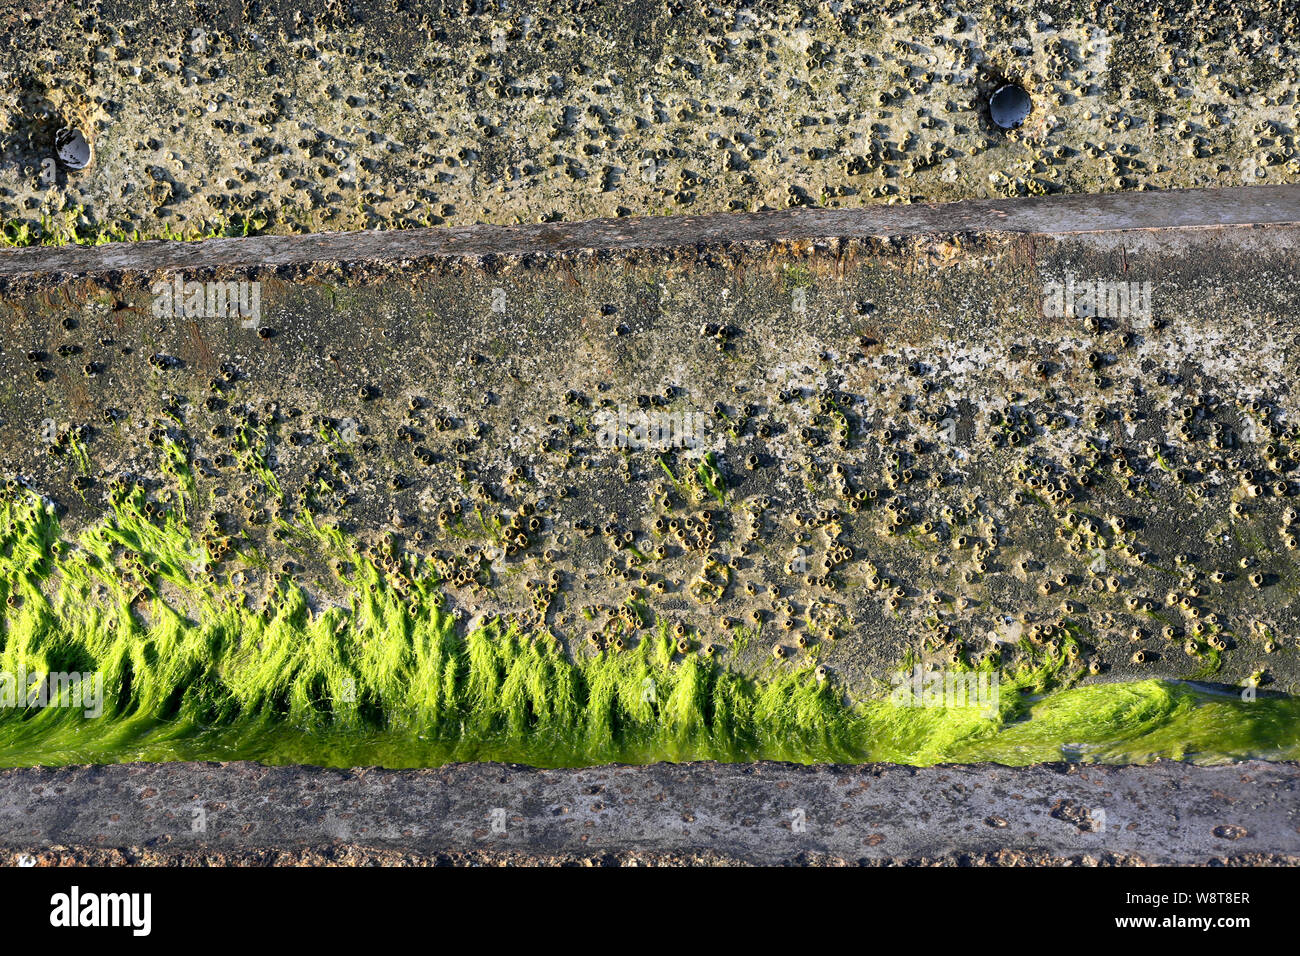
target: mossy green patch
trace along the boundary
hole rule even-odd
[[[193,241],[222,237],[243,237],[260,234],[265,231],[268,219],[260,215],[237,216],[183,228],[164,222],[160,228],[145,232],[109,223],[93,223],[85,221],[81,208],[63,213],[61,218],[43,216],[37,224],[16,220],[0,221],[0,247],[15,247],[82,245],[96,246],[114,242],[139,241],[158,239],[181,241]]]

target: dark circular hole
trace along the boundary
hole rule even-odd
[[[1028,93],[1021,87],[1013,84],[1001,86],[990,98],[989,105],[991,118],[996,125],[1003,129],[1012,129],[1023,123],[1032,110],[1032,101]]]

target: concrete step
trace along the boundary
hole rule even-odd
[[[1284,187],[879,209],[205,241],[17,251],[0,256],[6,344],[0,356],[0,467],[58,505],[70,532],[103,520],[116,487],[137,480],[161,509],[177,509],[168,455],[192,472],[188,520],[225,548],[218,577],[264,602],[281,567],[325,603],[348,594],[324,550],[281,540],[274,518],[308,512],[382,554],[442,572],[449,604],[466,621],[502,615],[528,629],[546,626],[573,652],[635,644],[655,619],[679,628],[684,654],[707,653],[745,671],[819,663],[852,694],[871,694],[912,653],[944,662],[1068,653],[1068,669],[1086,679],[1188,677],[1294,691],[1297,676],[1297,452],[1295,240],[1300,188]],[[631,588],[645,616],[621,613]]]
[[[692,864],[727,865],[1294,865],[1300,858],[1295,812],[1298,778],[1296,765],[1253,762],[1214,768],[1166,762],[1146,767],[978,766],[915,769],[887,765],[804,767],[787,764],[666,764],[544,771],[498,764],[467,764],[422,771],[332,770],[247,764],[149,764],[0,771],[0,859],[36,865],[425,864],[601,865]]]

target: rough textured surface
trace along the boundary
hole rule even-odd
[[[272,613],[286,573],[324,601],[349,593],[349,570],[299,534],[303,512],[359,538],[399,590],[425,569],[444,581],[450,606],[465,617],[502,614],[526,628],[548,628],[577,653],[625,647],[659,621],[674,628],[683,654],[707,653],[747,670],[819,661],[853,693],[876,694],[906,657],[1014,666],[1056,654],[1074,677],[1198,677],[1295,689],[1297,659],[1296,415],[1295,193],[1286,187],[1247,201],[1275,225],[1210,228],[1238,196],[1190,194],[1184,214],[1152,194],[1107,215],[1141,218],[1146,203],[1175,227],[1074,234],[1086,222],[1075,199],[1004,201],[1006,217],[1048,234],[944,232],[942,211],[876,213],[860,238],[851,213],[798,239],[800,222],[743,221],[682,224],[683,240],[654,219],[623,225],[601,251],[577,229],[565,254],[517,253],[529,237],[488,232],[505,254],[430,257],[424,235],[361,236],[352,254],[335,238],[239,240],[278,245],[278,268],[154,272],[147,250],[52,251],[83,277],[64,283],[26,252],[6,301],[0,465],[62,508],[70,531],[97,520],[134,486],[160,526],[185,508],[203,551],[196,566],[156,553],[111,555],[108,570],[146,597],[160,587],[183,608],[186,588],[237,594]],[[202,276],[261,281],[259,317],[158,315],[154,285]],[[1050,309],[1051,287],[1070,278],[1128,288],[1150,282],[1149,307]],[[642,413],[678,423],[657,439],[633,431]],[[956,208],[962,226],[997,213]],[[178,461],[196,485],[180,499]],[[1050,235],[1056,202],[1068,232]],[[208,246],[185,247],[196,264]]]
[[[123,613],[143,629],[158,624],[156,598],[196,615],[203,601],[238,599],[274,616],[286,578],[311,590],[313,609],[354,598],[348,568],[293,537],[304,513],[361,541],[395,590],[433,574],[457,616],[503,615],[527,629],[556,632],[572,654],[618,652],[656,623],[674,628],[680,657],[700,653],[759,676],[801,666],[850,696],[879,694],[891,667],[917,656],[953,669],[1057,661],[1065,681],[1162,675],[1296,689],[1296,488],[1295,196],[1288,190],[1162,197],[1130,210],[1132,189],[1297,182],[1297,12],[1289,2],[1255,14],[1220,3],[955,5],[622,3],[258,2],[172,5],[140,0],[0,5],[0,236],[9,243],[149,234],[441,225],[447,230],[40,253],[0,257],[7,343],[0,353],[0,437],[10,496],[45,494],[69,531],[2,587],[10,608],[44,600],[15,582],[32,574],[57,603],[108,607],[107,591],[63,594],[59,553],[136,490],[161,528],[183,511],[206,523],[182,567],[138,544],[112,553],[103,578],[138,591]],[[347,773],[231,764],[9,771],[0,780],[0,843],[44,863],[1105,864],[1298,862],[1294,765],[898,769],[696,765],[544,772],[489,765],[411,774]],[[265,309],[256,317],[156,315],[154,280],[260,281]],[[1043,206],[1020,203],[555,225],[564,219],[1111,191],[1119,195]],[[598,416],[622,408],[695,416],[703,440],[660,450],[610,447]],[[1065,281],[1153,284],[1155,309],[1049,313],[1050,289]],[[1011,82],[1034,99],[1028,123],[1009,133],[990,124],[987,96]],[[94,151],[85,171],[55,154],[75,128]],[[541,220],[533,229],[453,228]]]
[[[767,0],[758,3],[426,0],[188,2],[48,0],[0,6],[0,214],[13,238],[24,225],[40,232],[209,228],[215,222],[280,231],[381,226],[572,220],[604,216],[755,209],[1296,181],[1297,15],[1290,1],[1256,12],[1222,0],[917,4]],[[1008,81],[1025,87],[1034,109],[1022,128],[1003,132],[989,121],[987,97]],[[64,125],[81,129],[95,153],[88,168],[77,172],[55,160],[56,136]]]
[[[393,231],[324,233],[298,237],[213,238],[197,244],[155,240],[88,248],[81,246],[17,249],[0,254],[0,273],[7,287],[37,278],[52,283],[87,274],[111,274],[119,271],[228,270],[349,264],[358,265],[463,260],[482,266],[497,258],[530,262],[586,255],[630,255],[638,252],[737,251],[794,244],[796,256],[808,243],[991,235],[1064,236],[1075,234],[1129,232],[1136,242],[1142,233],[1238,226],[1297,225],[1300,221],[1300,186],[1194,190],[1131,196],[1070,196],[1012,202],[993,200],[851,210],[794,210],[778,212],[606,220],[525,227],[467,226]]]
[[[693,764],[541,771],[496,764],[460,765],[425,771],[333,771],[243,764],[130,765],[0,771],[0,858],[33,857],[40,863],[316,864],[561,863],[612,865],[644,863],[1065,865],[1300,863],[1300,775],[1295,764],[1248,763],[1210,769],[1165,762],[1142,768],[1048,765],[1019,769],[990,766],[945,766],[919,770],[882,765],[807,768],[784,764]]]

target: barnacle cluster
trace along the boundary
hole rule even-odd
[[[110,19],[93,9],[19,10],[0,59],[6,106],[0,114],[0,217],[12,242],[68,230],[83,236],[221,229],[299,231],[328,228],[566,220],[679,211],[715,211],[1296,181],[1297,10],[1289,1],[1249,9],[1220,0],[927,5],[773,0],[741,5],[676,0],[631,4],[399,4],[381,13],[323,0],[286,15],[254,9],[238,24],[197,9],[158,11],[143,3],[117,4]],[[1026,91],[1033,106],[1025,121],[1007,131],[993,122],[989,100],[1005,86]],[[94,160],[83,169],[59,159],[59,135],[66,129],[88,140]]]
[[[319,285],[311,303],[265,290],[273,338],[237,322],[157,318],[137,290],[83,291],[99,303],[88,311],[31,297],[18,310],[22,351],[0,359],[14,377],[6,468],[84,523],[134,488],[147,514],[175,512],[201,530],[215,577],[229,566],[250,600],[289,576],[327,603],[338,590],[339,557],[303,545],[290,525],[300,514],[349,534],[398,594],[414,587],[413,566],[428,569],[449,612],[555,638],[570,657],[632,651],[662,627],[679,655],[704,658],[742,673],[812,667],[841,694],[878,696],[901,659],[913,654],[947,667],[1017,670],[1046,656],[1062,660],[1061,680],[1194,676],[1289,689],[1297,678],[1296,604],[1300,433],[1288,393],[1250,370],[1278,334],[1252,314],[1225,318],[1219,343],[1190,317],[1037,317],[964,328],[960,346],[945,332],[885,337],[885,308],[909,315],[877,283],[893,252],[825,282],[818,258],[736,278],[728,321],[697,326],[667,312],[642,312],[646,285],[673,282],[671,296],[713,295],[698,272],[676,281],[651,262],[642,278],[588,269],[575,297],[570,266],[544,267],[517,280],[536,290],[514,316],[474,318],[457,270],[393,291],[391,276]],[[790,302],[792,280],[813,305],[849,296],[852,321],[793,331],[777,309]],[[645,428],[642,415],[694,423],[690,432]],[[517,342],[531,328],[546,346]]]
[[[34,675],[15,708],[12,683],[0,723],[0,759],[7,765],[92,760],[249,758],[270,762],[423,766],[468,759],[502,759],[548,766],[670,759],[892,760],[923,764],[956,759],[1025,762],[1058,756],[1062,731],[1078,746],[1095,741],[1097,759],[1140,760],[1159,755],[1218,759],[1249,755],[1295,756],[1296,704],[1287,698],[1264,700],[1245,718],[1244,705],[1155,681],[1057,693],[1031,708],[1019,692],[1051,688],[1075,644],[1022,665],[998,695],[922,708],[906,687],[884,699],[851,706],[829,687],[826,665],[769,671],[751,680],[715,663],[712,643],[695,655],[684,626],[661,622],[631,649],[570,656],[548,629],[528,632],[493,618],[462,627],[442,599],[441,581],[431,562],[361,548],[335,526],[303,513],[276,518],[277,526],[302,549],[328,554],[345,603],[322,604],[296,581],[297,562],[261,567],[266,586],[254,601],[245,589],[256,555],[225,536],[188,527],[183,492],[163,503],[140,483],[115,483],[107,516],[73,536],[60,526],[56,506],[11,479],[0,492],[0,591],[5,601],[5,639],[0,661],[5,676]],[[60,705],[50,675],[69,671],[95,676],[100,692],[88,717]],[[89,695],[71,701],[90,708]]]

